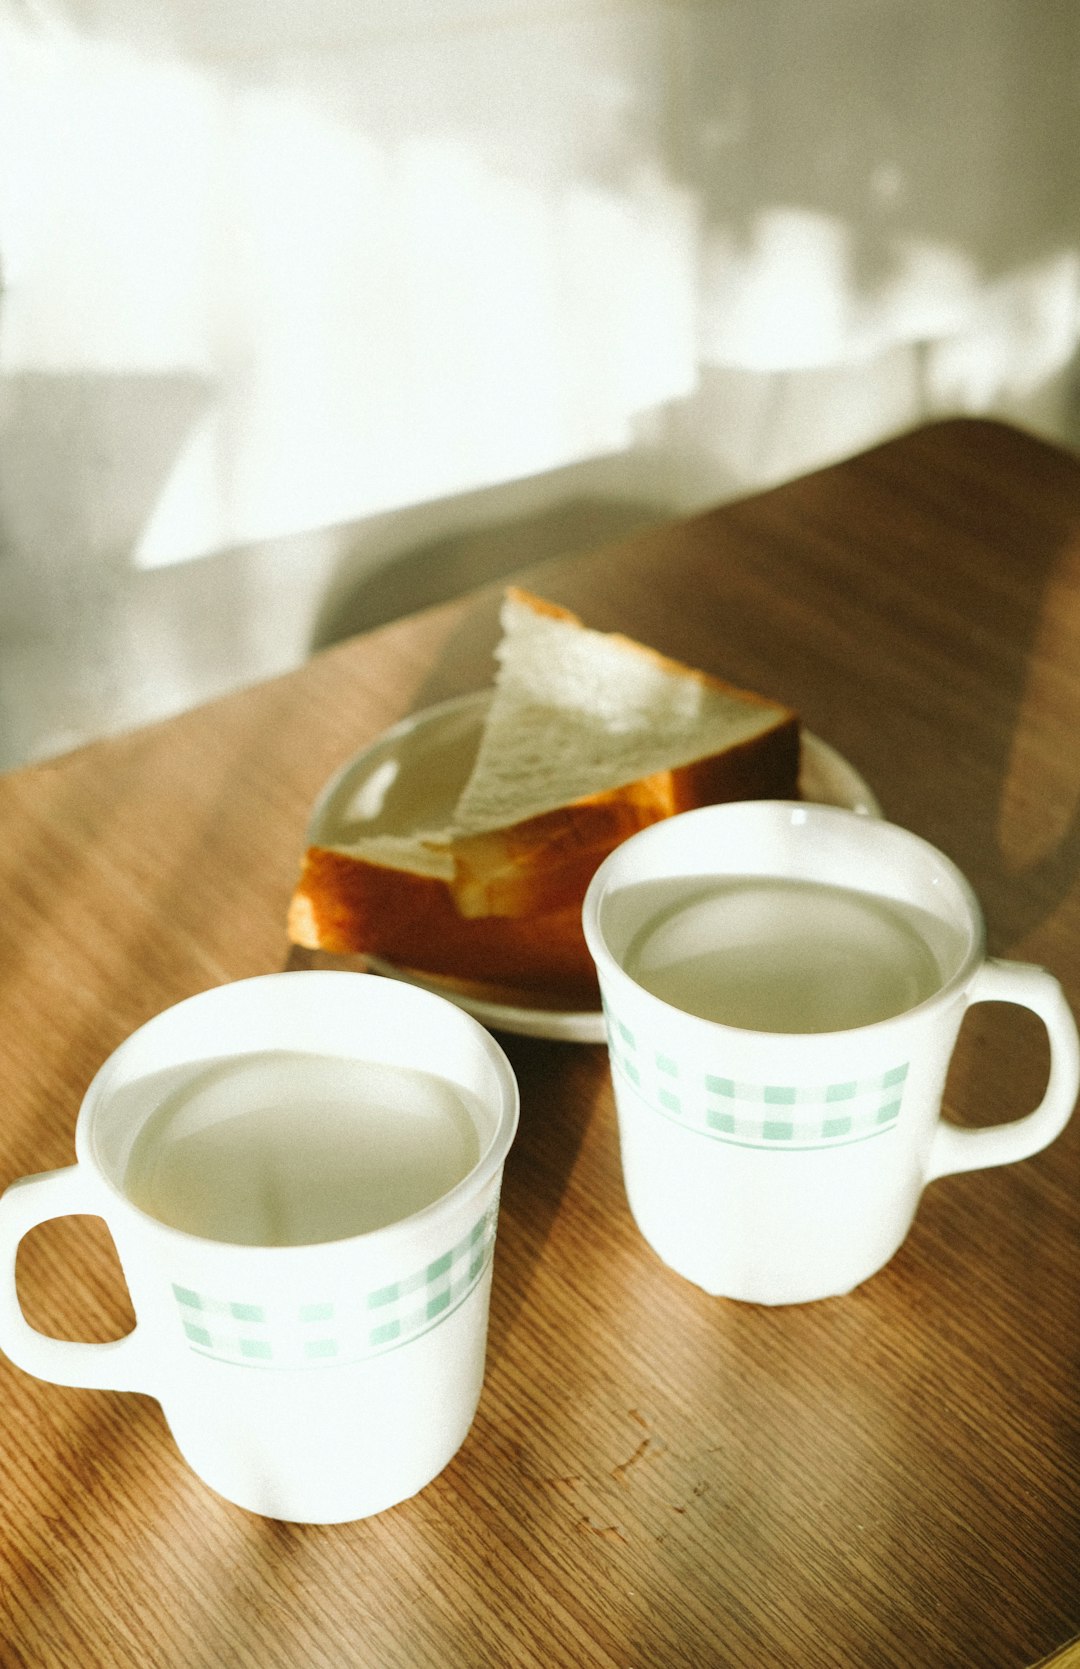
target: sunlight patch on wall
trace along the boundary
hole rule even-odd
[[[1070,362],[1080,339],[1080,253],[1070,250],[1057,252],[1002,277],[987,287],[963,328],[948,339],[935,343],[928,357],[927,377],[934,400],[952,408],[974,413],[987,410],[1004,398],[1029,396]]]
[[[763,371],[789,371],[855,363],[877,355],[898,344],[939,338],[961,327],[967,321],[983,281],[973,260],[958,249],[904,235],[875,250],[872,276],[863,271],[868,264],[858,229],[835,215],[790,204],[761,208],[742,238],[721,227],[707,237],[703,264],[702,355],[706,363]]]
[[[295,89],[228,82],[217,74],[135,56],[118,45],[50,35],[18,40],[19,62],[5,73],[14,143],[5,147],[3,250],[21,251],[0,322],[2,371],[199,372],[210,386],[208,406],[184,441],[132,556],[136,567],[157,567],[233,545],[326,526],[540,472],[629,446],[639,415],[683,395],[695,382],[697,227],[692,197],[644,161],[609,186],[567,177],[516,177],[453,135],[417,133],[379,142]]]
[[[1068,365],[1080,340],[1080,252],[1061,248],[997,278],[983,274],[962,250],[911,236],[899,237],[877,253],[878,271],[873,281],[859,281],[860,252],[857,231],[834,216],[788,206],[764,209],[755,216],[750,235],[741,242],[723,228],[710,233],[705,247],[702,310],[702,362],[765,372],[851,364],[874,357],[899,343],[927,344],[928,392],[934,409],[979,412],[998,401],[1030,394]]]
[[[798,198],[798,168],[766,199],[753,199],[752,100],[747,88],[713,86],[701,114],[708,167],[680,174],[663,101],[672,92],[655,68],[667,24],[636,22],[605,37],[606,60],[567,53],[586,36],[508,32],[501,56],[415,42],[388,56],[359,97],[364,56],[301,56],[287,68],[143,55],[119,41],[0,23],[0,374],[173,379],[185,388],[185,433],[171,437],[168,468],[129,560],[147,570],[234,546],[340,524],[632,451],[652,423],[714,472],[707,479],[755,486],[935,411],[989,410],[1050,384],[1069,365],[1080,339],[1080,253],[1058,246],[991,274],[944,219],[933,236],[917,210],[918,145],[855,158],[866,177],[859,214]],[[123,461],[108,433],[84,422],[72,452],[117,473]]]
[[[208,361],[208,286],[216,227],[205,210],[212,195],[219,105],[211,82],[193,70],[173,63],[146,60],[118,46],[0,27],[0,247],[4,276],[0,345],[4,371],[203,371]]]

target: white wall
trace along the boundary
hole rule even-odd
[[[530,557],[779,480],[939,413],[996,412],[1076,444],[1075,362],[1080,331],[1079,23],[1069,0],[595,0],[0,0],[0,766],[47,754],[295,664],[328,635]]]

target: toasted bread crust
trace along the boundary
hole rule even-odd
[[[571,1006],[595,1006],[597,998],[595,971],[584,940],[578,904],[528,917],[489,916],[469,919],[460,914],[445,883],[380,866],[331,849],[315,847],[308,849],[289,913],[289,935],[296,944],[337,954],[362,954],[381,957],[401,968],[434,975],[456,976],[529,991],[564,991]]]

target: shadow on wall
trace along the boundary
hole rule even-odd
[[[162,704],[187,702],[200,658],[198,634],[182,643],[175,638],[170,618],[142,619],[131,582],[131,552],[173,466],[176,454],[212,395],[204,379],[188,373],[70,372],[25,372],[0,378],[0,769],[63,750],[139,715],[138,689],[153,685]]]
[[[571,554],[613,542],[664,519],[655,506],[644,503],[580,500],[561,504],[491,526],[474,528],[420,547],[353,578],[357,560],[342,562],[314,625],[311,646],[313,652],[414,611],[442,602],[546,558]],[[361,569],[367,564],[361,549],[358,562]]]

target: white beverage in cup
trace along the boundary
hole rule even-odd
[[[925,911],[852,889],[797,879],[740,877],[716,882],[680,881],[672,888],[646,883],[645,921],[625,953],[626,970],[641,986],[666,1002],[709,1021],[770,1032],[815,1032],[847,1029],[890,1018],[929,998],[943,982],[953,947],[948,929]]]
[[[749,802],[701,808],[648,827],[615,850],[598,869],[584,901],[583,925],[602,988],[628,1201],[644,1237],[671,1267],[713,1294],[766,1303],[800,1302],[844,1293],[879,1269],[903,1243],[925,1184],[939,1176],[1024,1159],[1052,1141],[1071,1115],[1080,1081],[1077,1028],[1057,981],[1042,969],[985,957],[982,914],[966,880],[946,857],[906,830],[841,809],[785,802]],[[1046,1024],[1051,1047],[1050,1079],[1040,1107],[1009,1125],[960,1129],[940,1117],[946,1073],[963,1016],[972,1002],[1011,1001],[1032,1009]]]
[[[161,1074],[159,1079],[128,1086],[131,1099],[154,1108],[141,1124],[125,1166],[122,1187],[130,1202],[165,1224],[205,1238],[252,1245],[303,1245],[346,1238],[386,1226],[432,1204],[465,1178],[479,1159],[482,1114],[464,1093],[433,1073],[373,1062],[268,1049],[248,1056]]]
[[[54,1383],[144,1392],[158,1399],[180,1451],[200,1477],[222,1496],[267,1517],[331,1523],[365,1517],[412,1496],[444,1468],[467,1436],[481,1394],[499,1186],[518,1117],[517,1083],[500,1047],[476,1021],[437,995],[372,974],[297,972],[239,981],[194,996],[148,1021],[109,1057],[88,1089],[76,1126],[76,1165],[12,1183],[0,1198],[0,1348],[20,1367]],[[25,1322],[14,1279],[20,1238],[50,1216],[100,1214],[110,1229],[131,1295],[137,1325],[119,1341],[96,1345],[46,1337]]]

